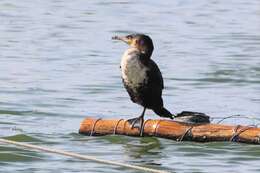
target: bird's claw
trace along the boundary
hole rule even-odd
[[[140,129],[142,122],[142,118],[138,117],[139,118],[128,119],[127,122],[131,125],[131,129],[136,128]]]
[[[144,122],[143,117],[136,117],[138,118],[128,119],[127,122],[131,125],[131,129],[136,128],[138,128],[140,131],[140,136],[142,136],[143,132],[143,124]]]

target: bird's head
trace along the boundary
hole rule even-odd
[[[115,36],[111,38],[115,40],[120,40],[126,43],[132,47],[137,48],[141,53],[150,58],[150,57],[152,54],[154,48],[152,40],[149,36],[142,34],[129,34],[131,35],[123,36]]]

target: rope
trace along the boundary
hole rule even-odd
[[[114,165],[129,168],[138,170],[143,171],[157,173],[168,173],[167,171],[157,170],[155,169],[138,166],[122,163],[114,161],[110,161],[96,158],[92,156],[83,155],[75,153],[62,150],[55,149],[43,147],[25,143],[19,142],[3,139],[0,138],[0,143],[10,144],[27,148],[31,149],[35,149],[41,151],[49,152],[50,153],[54,153],[62,155],[80,159],[84,160],[88,160],[100,163]]]
[[[180,136],[177,140],[177,141],[181,142],[184,138],[184,136],[185,138],[188,133],[188,136],[192,137],[192,135],[191,131],[193,127],[193,126],[189,127],[185,132],[185,133]]]
[[[94,129],[95,130],[96,123],[100,120],[102,119],[100,118],[98,118],[98,120],[97,118],[93,124],[92,129],[90,135],[91,136],[95,133]]]
[[[116,135],[116,131],[119,124],[122,120],[125,120],[123,119],[119,119],[119,120],[116,124],[114,128],[114,130],[113,134]]]
[[[215,123],[219,124],[224,121],[224,120],[233,118],[237,117],[244,118],[256,121],[260,121],[260,118],[257,118],[253,116],[251,116],[236,114],[238,115],[232,115],[224,117],[212,117],[212,120],[217,119],[221,119],[217,122]]]
[[[240,129],[240,130],[238,129],[242,126],[238,125],[234,128],[236,129],[233,129],[233,134],[230,139],[231,142],[237,142],[239,135],[244,132],[248,130],[249,129],[254,128],[251,126],[246,126]]]
[[[239,136],[238,130],[240,127],[240,125],[236,125],[238,126],[235,126],[234,130],[233,128],[233,133],[229,141],[234,142],[237,140],[238,134]]]

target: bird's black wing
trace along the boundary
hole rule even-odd
[[[144,85],[140,89],[141,97],[143,101],[144,104],[143,105],[148,108],[153,109],[157,107],[162,107],[163,105],[162,95],[162,91],[164,87],[162,75],[157,65],[154,61],[150,59],[146,60],[143,59],[142,63],[146,66],[147,70],[146,73],[147,77]]]
[[[148,64],[146,65],[148,65],[148,69],[150,70],[147,71],[148,81],[148,85],[155,88],[162,89],[160,90],[164,89],[164,84],[162,75],[159,68],[156,63],[152,60],[149,60]]]
[[[148,69],[146,73],[147,73],[148,82],[147,80],[144,88],[142,89],[144,104],[145,107],[148,108],[152,109],[156,114],[162,117],[174,118],[173,117],[173,115],[168,110],[163,107],[162,91],[164,88],[164,84],[162,75],[159,68],[155,62],[152,60],[150,59],[146,60],[148,59],[142,61]]]

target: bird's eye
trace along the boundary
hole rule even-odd
[[[139,42],[140,45],[143,45],[144,44],[144,40],[141,39]]]

